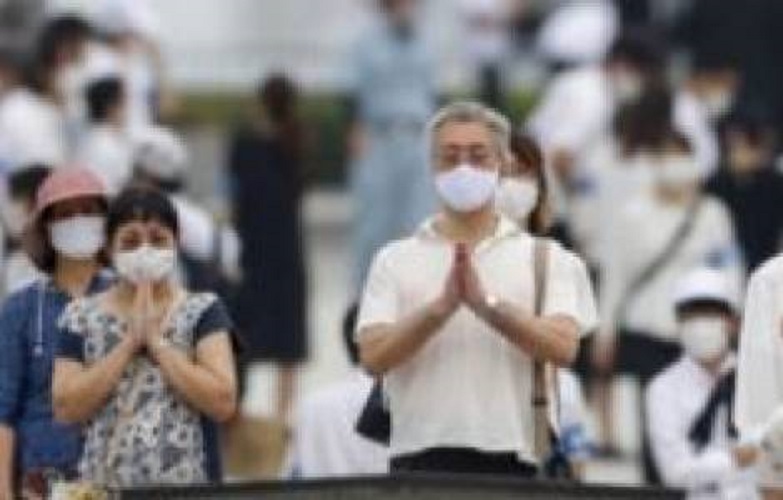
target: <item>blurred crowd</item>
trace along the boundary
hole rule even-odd
[[[639,462],[647,484],[687,488],[694,498],[755,498],[757,481],[774,490],[783,423],[776,404],[757,405],[762,385],[778,398],[773,359],[773,343],[745,347],[745,337],[767,321],[776,328],[769,261],[781,251],[783,175],[779,154],[783,128],[780,51],[783,10],[777,1],[690,0],[679,2],[644,0],[463,0],[456,5],[464,22],[464,52],[474,74],[473,101],[453,103],[438,85],[437,56],[422,33],[421,0],[373,0],[374,19],[349,51],[345,99],[348,193],[355,207],[351,228],[351,294],[355,299],[342,325],[346,349],[355,369],[340,383],[300,397],[296,392],[299,369],[308,358],[306,253],[301,212],[308,177],[305,166],[312,128],[301,111],[302,91],[284,72],[264,75],[245,120],[230,132],[223,171],[229,182],[231,217],[217,217],[187,191],[192,159],[181,133],[166,123],[177,104],[158,43],[158,21],[142,1],[101,0],[90,18],[64,14],[44,21],[31,47],[0,51],[0,213],[3,225],[0,327],[0,499],[15,498],[14,487],[34,498],[53,484],[76,484],[73,479],[118,486],[219,481],[222,433],[226,435],[228,467],[255,477],[259,435],[279,436],[261,444],[286,459],[258,467],[289,479],[421,471],[482,472],[581,480],[590,459],[630,456]],[[271,360],[277,367],[273,424],[235,415],[251,367]],[[544,75],[525,119],[510,124],[514,66],[520,57],[535,61]],[[630,379],[637,385],[639,449],[630,449],[617,439],[617,381]],[[744,296],[750,275],[758,295]],[[539,241],[549,242],[549,253],[539,254]]]
[[[588,266],[597,291],[600,326],[582,342],[574,369],[580,375],[597,422],[592,455],[615,456],[627,453],[615,438],[617,407],[613,394],[618,377],[636,379],[639,390],[640,459],[646,482],[691,488],[709,498],[748,498],[747,481],[731,496],[735,470],[747,465],[747,449],[737,444],[736,456],[710,456],[689,432],[701,416],[713,426],[716,412],[733,412],[735,331],[747,277],[780,251],[782,225],[776,203],[781,194],[779,93],[768,85],[779,78],[776,47],[780,18],[776,2],[756,2],[739,12],[725,2],[512,2],[476,1],[460,2],[465,24],[465,54],[475,63],[474,97],[501,111],[509,107],[514,60],[521,55],[534,59],[548,72],[529,115],[514,127],[525,132],[542,151],[552,224],[538,229],[580,255]],[[354,92],[349,99],[352,195],[357,205],[355,225],[357,289],[361,291],[371,262],[389,254],[388,242],[411,234],[444,196],[439,184],[421,191],[434,162],[416,143],[429,132],[427,119],[443,98],[434,82],[435,59],[421,34],[420,2],[400,0],[379,2],[377,23],[357,45],[353,57]],[[536,204],[530,186],[512,187],[500,182],[497,205],[518,221]],[[386,397],[410,404],[399,392],[399,377],[413,377],[403,362],[400,375],[391,375]],[[415,456],[417,467],[454,457]],[[728,426],[727,444],[738,436],[731,417]],[[370,281],[364,286],[364,298],[377,292]],[[411,290],[403,287],[401,300],[411,300]],[[464,197],[479,189],[466,183]],[[676,403],[679,396],[699,403]],[[389,344],[380,353],[396,352]],[[681,283],[694,272],[692,283]]]

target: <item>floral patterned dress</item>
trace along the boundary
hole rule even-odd
[[[128,365],[108,402],[86,426],[85,446],[79,469],[83,480],[107,486],[122,487],[156,484],[190,484],[207,482],[207,458],[202,414],[192,407],[168,385],[158,365],[146,355],[140,355]],[[61,318],[61,345],[58,356],[81,361],[88,366],[107,356],[120,343],[129,328],[125,322],[102,309],[97,298],[87,298],[72,303]],[[195,345],[208,334],[227,331],[231,328],[224,307],[214,294],[189,294],[169,315],[164,335],[174,347],[191,356],[195,356]]]

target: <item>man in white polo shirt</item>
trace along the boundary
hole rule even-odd
[[[392,417],[391,470],[510,474],[528,476],[535,474],[539,462],[534,451],[533,360],[538,359],[561,367],[570,364],[577,353],[580,336],[594,327],[596,317],[592,291],[585,292],[584,268],[556,244],[549,244],[546,295],[541,317],[534,316],[534,238],[497,213],[494,201],[501,163],[508,157],[509,125],[505,118],[478,103],[458,102],[445,107],[434,116],[429,131],[432,171],[442,208],[409,238],[390,243],[377,254],[369,274],[360,311],[357,334],[363,365],[376,375],[382,375]]]

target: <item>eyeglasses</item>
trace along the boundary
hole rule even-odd
[[[494,157],[493,150],[485,145],[458,146],[452,145],[443,148],[436,153],[436,158],[441,166],[455,166],[464,162],[479,166],[488,166],[493,161]]]

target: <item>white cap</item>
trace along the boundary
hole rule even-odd
[[[586,0],[578,2],[569,2],[554,10],[544,22],[537,35],[537,49],[543,56],[553,60],[579,64],[595,63],[601,60],[607,52],[619,29],[619,16],[613,4],[606,0]]]
[[[188,155],[187,149],[181,138],[169,128],[158,126],[151,126],[140,131],[134,137],[134,162],[136,166],[146,173],[163,180],[179,180],[183,177],[187,167]]]
[[[679,282],[675,292],[675,305],[678,309],[692,303],[704,302],[724,304],[734,312],[738,312],[740,299],[739,292],[725,272],[715,269],[703,268],[692,271],[684,276]]]

